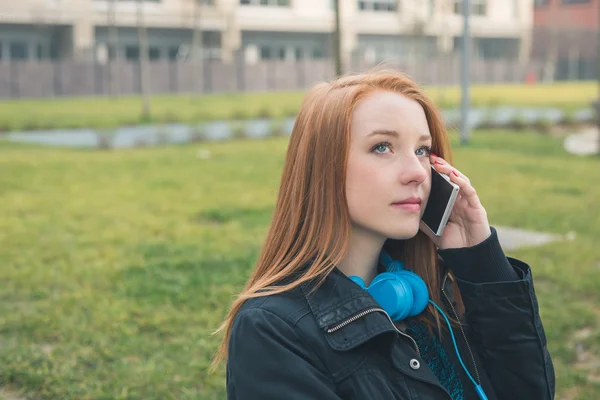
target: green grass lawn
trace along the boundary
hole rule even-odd
[[[155,122],[184,122],[188,123],[212,120],[263,117],[276,118],[295,114],[305,93],[299,91],[291,92],[218,94],[202,96],[156,96],[151,99],[151,118],[144,120],[141,115],[141,103],[139,97],[126,97],[111,99],[107,97],[0,101],[0,131],[31,130],[39,129],[87,127],[113,127],[121,125]],[[474,85],[472,89],[472,104],[480,106],[497,106],[501,105],[526,106],[554,106],[566,109],[589,108],[591,101],[597,98],[597,84],[593,82],[569,82],[550,85],[526,85],[522,84],[508,85]],[[460,103],[460,89],[456,87],[427,87],[427,92],[443,107],[458,107]]]
[[[39,399],[224,399],[223,368],[210,377],[206,372],[219,338],[210,335],[221,321],[234,294],[240,290],[254,262],[270,220],[287,142],[284,137],[174,147],[107,152],[55,149],[0,143],[0,387],[7,393]],[[600,311],[597,306],[600,299],[600,186],[597,179],[600,162],[597,158],[577,158],[564,153],[558,140],[533,133],[475,132],[471,146],[455,150],[456,165],[472,179],[493,223],[558,233],[576,232],[576,240],[510,253],[532,265],[542,317],[556,368],[559,398],[600,399]],[[209,160],[197,157],[200,150],[211,151]]]

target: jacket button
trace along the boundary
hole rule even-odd
[[[410,362],[410,367],[414,370],[418,370],[420,367],[420,363],[419,361],[415,359],[411,359]]]

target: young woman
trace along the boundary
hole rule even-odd
[[[304,99],[291,136],[278,197],[268,237],[251,277],[234,304],[223,327],[226,333],[215,362],[227,359],[227,391],[229,399],[526,399],[550,399],[554,398],[554,372],[538,308],[529,265],[505,256],[475,190],[466,176],[452,166],[448,137],[438,111],[418,86],[408,78],[392,71],[345,77],[315,86]],[[461,188],[443,236],[436,237],[420,222],[431,188],[431,165]],[[377,299],[371,287],[394,287],[382,291],[384,301]],[[402,268],[414,272],[401,282]]]

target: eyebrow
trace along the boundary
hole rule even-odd
[[[400,136],[398,132],[394,130],[379,129],[370,133],[367,137],[376,136],[378,135],[396,137],[394,138],[399,138]],[[431,135],[427,134],[424,134],[419,137],[419,141],[423,141],[430,140],[432,139]]]

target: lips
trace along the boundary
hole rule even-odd
[[[422,199],[417,197],[412,197],[400,201],[394,202],[393,201],[392,205],[396,205],[411,204],[419,205],[422,203]]]
[[[416,213],[420,212],[421,208],[421,202],[422,202],[421,198],[415,197],[410,198],[395,202],[391,204],[393,208],[412,213]]]

